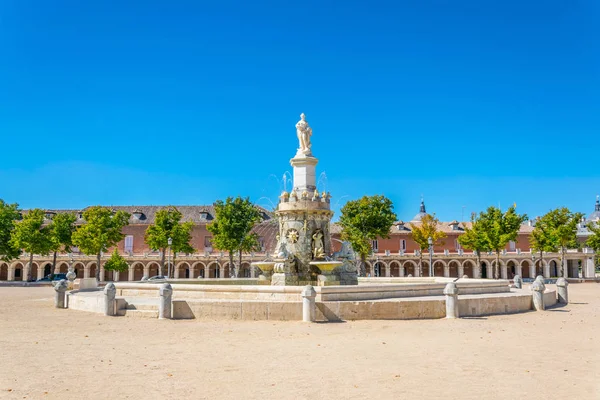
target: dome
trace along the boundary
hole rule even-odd
[[[589,221],[596,221],[600,220],[600,201],[599,196],[597,196],[595,206],[595,211],[590,214],[587,219]]]
[[[426,215],[426,211],[424,203],[424,200],[421,201],[420,209],[419,213],[416,214],[411,221],[412,222],[420,222],[425,215]]]

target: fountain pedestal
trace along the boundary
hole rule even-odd
[[[289,267],[287,264],[286,266],[287,260],[279,260],[275,264],[274,273],[271,279],[271,285],[278,286],[295,286],[299,285],[299,278],[298,273],[292,272]]]
[[[302,113],[301,120],[295,125],[300,145],[294,157],[290,161],[293,171],[293,186],[291,192],[283,191],[275,213],[279,221],[279,231],[277,247],[274,256],[277,260],[274,273],[271,280],[271,285],[301,285],[314,284],[331,285],[349,282],[355,282],[351,279],[340,279],[340,274],[333,272],[336,268],[341,271],[340,266],[343,262],[336,262],[324,261],[332,252],[330,229],[330,223],[333,213],[330,208],[331,195],[324,191],[320,194],[317,190],[316,173],[317,158],[313,156],[311,146],[312,130]]]

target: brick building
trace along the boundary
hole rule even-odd
[[[213,248],[211,242],[212,236],[205,227],[216,217],[213,206],[177,206],[185,221],[194,221],[191,244],[196,250],[194,254],[179,254],[170,257],[177,278],[208,278],[229,277],[229,262],[227,254]],[[418,276],[419,247],[412,239],[410,224],[418,224],[427,211],[422,201],[419,211],[409,222],[397,221],[390,230],[390,238],[374,240],[372,244],[373,250],[367,261],[366,269],[370,276]],[[158,274],[160,254],[150,249],[144,241],[144,233],[148,226],[153,223],[155,214],[163,206],[115,206],[114,210],[122,210],[131,214],[129,224],[123,231],[125,238],[117,246],[130,265],[128,273],[112,273],[101,268],[101,279],[110,280],[131,281]],[[457,239],[471,223],[465,222],[440,222],[439,229],[445,232],[447,237],[435,244],[432,262],[435,276],[463,276],[491,278],[495,257],[492,253],[482,255],[481,265],[477,265],[474,253],[461,249]],[[502,254],[500,270],[502,278],[510,278],[516,274],[529,278],[539,274],[549,277],[558,275],[559,255],[555,253],[545,254],[543,260],[539,260],[539,255],[530,251],[529,236],[534,227],[535,220],[522,225],[516,241],[508,243]],[[260,237],[261,251],[244,255],[239,277],[252,277],[256,275],[250,262],[263,260],[274,251],[279,226],[272,214],[262,209],[263,221],[253,229]],[[66,272],[70,264],[79,277],[94,276],[96,268],[95,257],[82,254],[75,248],[72,253],[59,255],[55,273]],[[593,255],[591,250],[584,248],[567,251],[566,266],[568,277],[594,278]],[[9,263],[0,261],[0,280],[23,280],[27,275],[28,256],[24,253],[20,258]],[[35,256],[31,271],[33,279],[38,279],[51,273],[52,256]],[[584,243],[589,233],[587,223],[600,220],[600,202],[597,198],[593,212],[578,225],[578,236],[580,243]],[[340,246],[340,227],[334,223],[331,227],[333,250],[338,251]],[[79,223],[84,223],[81,210],[46,210],[46,216],[49,221],[57,212],[70,212],[77,214]],[[428,276],[429,264],[429,254],[424,254],[422,273]],[[103,259],[108,259],[109,253]]]

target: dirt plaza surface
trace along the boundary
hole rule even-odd
[[[600,399],[600,285],[589,283],[569,285],[570,305],[546,311],[453,320],[372,321],[306,324],[301,322],[164,320],[111,317],[79,311],[55,309],[52,304],[53,289],[0,287],[0,399],[290,399],[506,399],[532,397],[541,398]]]

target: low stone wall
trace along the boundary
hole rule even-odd
[[[0,281],[0,287],[38,287],[51,286],[51,281],[36,282],[14,281]]]
[[[173,291],[173,299],[201,299],[224,300],[239,300],[292,301],[302,301],[301,292],[304,287],[296,286],[223,285],[195,285],[179,284],[177,285],[172,285]],[[115,286],[117,290],[117,296],[147,296],[156,297],[161,284],[131,283],[126,283],[116,282]]]
[[[445,318],[445,296],[427,296],[410,298],[358,301],[316,301],[316,321],[369,320],[379,319],[400,320]],[[281,321],[290,320],[297,321],[302,320],[302,303],[298,301],[252,300],[179,299],[173,301],[173,319],[198,319],[219,320],[223,319],[244,320],[276,320]],[[460,315],[463,317],[525,312],[533,308],[531,293],[527,288],[506,293],[479,295],[461,295],[458,299]],[[102,291],[86,292],[75,292],[68,293],[68,308],[99,313],[104,313],[104,297]],[[547,290],[544,295],[547,308],[556,304],[556,290]],[[117,298],[117,309],[124,308],[125,299]]]
[[[371,320],[400,320],[423,319],[437,319],[446,317],[445,300],[444,296],[430,296],[425,297],[384,300],[354,301],[325,301],[316,303],[316,321]],[[302,303],[296,302],[224,300],[180,300],[173,303],[173,317],[177,319],[198,319],[219,320],[223,319],[244,320],[302,320]],[[526,312],[532,310],[532,295],[527,289],[513,292],[497,294],[459,296],[458,300],[460,315],[464,317],[476,317],[488,315]],[[556,303],[556,291],[547,289],[545,296],[548,308]]]
[[[317,288],[317,301],[327,301],[338,300],[342,301],[363,300],[373,300],[399,298],[431,296],[442,296],[446,284],[456,280],[451,278],[360,278],[358,286],[332,286]],[[510,291],[508,280],[463,279],[459,279],[456,284],[461,294],[467,294],[506,293]]]
[[[316,301],[350,301],[373,300],[430,296],[442,296],[445,285],[455,280],[450,278],[393,278],[386,282],[380,282],[378,278],[367,278],[358,285],[314,287],[317,294]],[[302,286],[241,285],[209,285],[180,283],[173,286],[173,299],[195,299],[273,301],[301,301]],[[473,294],[504,293],[509,292],[509,282],[505,280],[461,279],[456,282],[461,294]],[[156,296],[161,283],[138,283],[116,282],[117,296]]]
[[[267,281],[262,281],[257,278],[207,278],[187,279],[183,279],[180,278],[176,279],[169,279],[168,282],[173,286],[182,284],[201,285],[268,285],[271,284]]]

